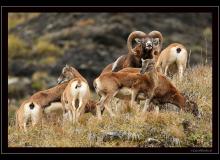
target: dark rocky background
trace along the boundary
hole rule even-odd
[[[163,48],[167,47],[170,43],[178,42],[183,44],[191,54],[190,59],[191,68],[199,63],[211,63],[212,59],[212,19],[211,14],[205,13],[9,13],[9,26],[8,30],[9,36],[8,68],[9,90],[8,95],[12,98],[21,98],[41,89],[45,89],[56,84],[56,80],[61,72],[62,67],[66,64],[73,65],[89,82],[91,86],[92,82],[100,73],[103,68],[108,64],[112,62],[118,57],[123,54],[127,54],[127,48],[126,43],[128,35],[135,30],[140,30],[145,32],[149,32],[153,30],[158,30],[163,34],[164,38]]]

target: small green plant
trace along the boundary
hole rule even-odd
[[[27,43],[17,36],[11,34],[10,36],[9,34],[8,41],[8,53],[10,58],[18,58],[27,56],[28,51],[28,47]]]
[[[46,84],[45,80],[48,76],[49,75],[45,72],[40,71],[36,72],[32,75],[32,88],[36,90],[41,90],[46,89]]]
[[[31,86],[32,86],[33,89],[38,90],[42,90],[44,87],[45,86],[43,82],[41,81],[36,81],[34,82],[33,82]]]
[[[12,28],[16,27],[16,26],[25,22],[39,15],[41,13],[9,13],[8,16],[8,30],[10,30]]]
[[[40,64],[47,65],[52,65],[56,63],[57,59],[57,58],[53,56],[49,56],[45,58],[43,58],[40,60]]]
[[[207,40],[211,41],[212,39],[212,31],[211,27],[208,27],[204,29],[203,34],[204,37],[208,39]]]
[[[63,52],[60,47],[57,46],[48,41],[44,40],[39,40],[34,47],[34,51],[36,55],[41,57],[50,56],[59,56],[63,55]]]

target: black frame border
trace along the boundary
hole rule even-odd
[[[8,12],[159,12],[157,13],[166,12],[204,12],[208,12],[212,13],[212,24],[213,38],[213,56],[212,70],[213,72],[213,88],[212,92],[213,96],[213,120],[212,124],[213,132],[213,148],[18,148],[8,148],[8,114],[7,101],[7,97],[2,91],[1,97],[2,101],[1,108],[1,143],[1,153],[24,153],[28,154],[35,153],[50,153],[54,154],[61,153],[70,153],[74,154],[79,153],[116,153],[137,154],[141,153],[148,154],[162,153],[164,154],[168,153],[183,154],[187,153],[196,154],[215,154],[219,153],[219,100],[218,101],[219,90],[215,90],[216,86],[219,87],[218,79],[219,75],[215,72],[219,73],[219,36],[219,7],[215,6],[184,6],[186,7],[180,6],[151,6],[153,7],[147,6],[98,6],[94,7],[86,6],[37,6],[33,7],[29,6],[2,6],[1,9],[2,16],[1,19],[1,30],[2,34],[1,45],[1,57],[2,61],[1,65],[1,75],[2,79],[1,88],[4,92],[8,90],[6,82],[7,84],[6,70],[8,70],[8,64],[7,66],[6,55],[8,58],[8,31]]]

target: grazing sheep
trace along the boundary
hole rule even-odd
[[[156,103],[169,103],[173,104],[177,106],[182,110],[192,112],[196,117],[199,113],[197,104],[193,102],[187,100],[177,89],[166,77],[161,74],[157,72],[151,60],[143,60],[147,67],[145,69],[145,64],[143,64],[142,69],[136,68],[125,68],[118,72],[110,72],[103,74],[97,78],[94,82],[94,87],[97,93],[101,98],[97,105],[97,114],[99,119],[101,119],[101,107],[104,107],[109,112],[111,117],[115,116],[111,109],[109,105],[111,98],[116,97],[120,90],[127,88],[131,90],[131,94],[130,99],[131,101],[131,105],[133,105],[135,100],[139,98],[139,94],[145,95],[139,99],[145,100],[144,113],[148,107],[151,102]],[[123,100],[123,95],[119,97]],[[126,98],[130,98],[127,95],[126,94]],[[143,73],[147,71],[144,75]]]

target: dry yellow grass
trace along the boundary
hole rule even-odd
[[[181,92],[183,92],[192,98],[198,104],[199,108],[202,112],[202,118],[200,119],[195,118],[191,113],[180,113],[172,111],[162,111],[157,115],[153,112],[144,113],[144,114],[137,110],[130,109],[126,106],[119,106],[124,103],[117,103],[118,100],[113,100],[112,105],[113,110],[118,104],[119,112],[115,118],[110,117],[107,112],[104,112],[102,121],[99,121],[96,117],[89,113],[84,114],[80,120],[81,124],[75,125],[68,124],[62,125],[62,123],[54,119],[53,121],[43,123],[41,127],[30,128],[28,132],[24,133],[15,129],[13,116],[15,109],[13,106],[9,106],[9,111],[11,122],[8,127],[8,143],[9,147],[26,147],[30,146],[37,147],[115,147],[152,147],[150,140],[155,139],[155,143],[154,146],[158,147],[162,146],[167,147],[211,147],[212,143],[212,68],[208,65],[204,66],[200,65],[193,68],[188,69],[185,73],[184,79],[181,83],[177,81],[176,77],[171,81],[178,87]],[[183,128],[183,121],[189,121],[190,125],[188,129]]]

